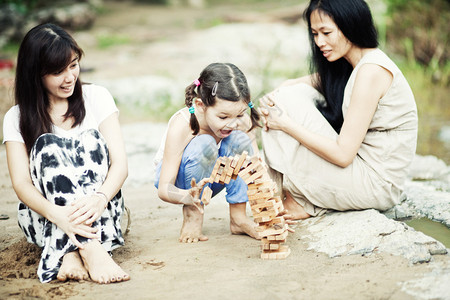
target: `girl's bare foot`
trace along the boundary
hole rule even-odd
[[[195,206],[191,205],[183,205],[183,224],[181,230],[179,241],[185,243],[195,243],[199,241],[207,241],[208,237],[204,236],[202,233],[203,215]]]
[[[285,191],[285,198],[283,202],[284,207],[288,212],[289,213],[284,216],[286,220],[287,219],[294,219],[292,220],[306,219],[310,217],[310,215],[306,212],[302,206],[295,201],[289,191]]]
[[[258,232],[256,230],[257,225],[254,221],[247,217],[246,212],[246,203],[238,203],[236,204],[230,204],[230,229],[232,234],[245,234],[251,237],[256,239],[260,239]]]
[[[117,282],[126,281],[130,279],[129,275],[120,268],[114,261],[108,253],[103,247],[98,240],[93,240],[83,245],[85,249],[79,249],[79,253],[90,276],[93,281],[104,284]]]
[[[73,280],[88,280],[89,276],[88,272],[84,266],[78,251],[70,252],[64,255],[62,264],[57,275],[57,279],[60,281]]]

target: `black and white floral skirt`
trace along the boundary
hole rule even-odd
[[[30,153],[30,170],[33,183],[46,199],[54,204],[64,206],[69,205],[79,197],[93,194],[102,184],[106,178],[109,167],[109,156],[106,143],[99,132],[93,129],[85,131],[75,138],[67,138],[52,134],[44,134],[37,139]],[[18,210],[18,222],[28,241],[37,245],[43,249],[38,269],[38,276],[41,282],[48,282],[56,278],[64,255],[77,249],[66,234],[54,224],[30,209],[24,204],[20,202]],[[99,240],[107,252],[111,251],[124,243],[120,225],[120,221],[124,207],[123,197],[120,192],[111,200],[100,218],[94,222],[92,226],[98,228]],[[88,239],[77,235],[77,239],[84,244]]]

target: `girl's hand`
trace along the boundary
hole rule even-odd
[[[259,111],[263,118],[264,129],[267,131],[270,129],[279,130],[284,130],[291,119],[280,106],[276,104],[275,98],[277,91],[268,94],[264,96],[260,99],[260,106]]]
[[[189,191],[189,196],[191,197],[191,201],[192,201],[191,205],[194,205],[202,214],[204,213],[203,204],[201,203],[200,196],[202,190],[205,184],[208,182],[209,178],[206,178],[202,179],[197,185],[195,178],[192,178],[191,183],[191,188]]]
[[[106,199],[101,195],[94,194],[94,195],[83,197],[73,202],[72,205],[75,209],[69,217],[69,221],[75,224],[84,224],[89,226],[101,216],[106,206]]]
[[[53,210],[55,210],[53,214],[55,217],[52,222],[59,228],[65,232],[74,244],[76,246],[81,249],[85,247],[76,239],[75,235],[79,235],[87,238],[94,239],[98,238],[96,234],[98,229],[84,224],[76,224],[70,221],[70,216],[75,212],[75,208],[72,206],[61,206],[55,205]]]

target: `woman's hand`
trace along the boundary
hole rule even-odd
[[[262,117],[264,128],[267,132],[270,129],[278,130],[282,130],[284,131],[288,124],[291,120],[287,113],[277,104],[275,99],[278,92],[276,89],[275,91],[264,96],[260,100],[260,104],[259,111],[263,118]]]
[[[95,194],[90,196],[86,196],[78,199],[71,204],[74,209],[73,213],[69,217],[69,221],[75,224],[84,224],[89,226],[100,217],[105,209],[107,199],[101,195]]]
[[[202,179],[197,185],[195,178],[192,178],[191,183],[191,189],[190,189],[188,194],[190,199],[189,198],[188,203],[185,204],[188,205],[193,205],[203,214],[204,212],[203,205],[200,199],[200,195],[203,188],[206,183],[208,182],[209,178],[206,178]]]
[[[51,214],[55,216],[52,221],[56,226],[65,232],[74,244],[76,246],[81,249],[85,247],[76,239],[75,235],[79,235],[87,238],[94,239],[98,238],[96,234],[98,229],[82,223],[78,224],[70,221],[70,216],[74,213],[76,208],[70,205],[66,206],[60,206],[56,205],[51,209],[55,211]]]

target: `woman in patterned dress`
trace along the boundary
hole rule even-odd
[[[131,278],[112,259],[109,252],[123,244],[120,222],[123,206],[123,201],[120,190],[128,174],[126,156],[118,118],[118,111],[113,99],[106,89],[95,85],[82,85],[79,78],[80,68],[79,64],[83,51],[66,31],[54,24],[42,24],[31,29],[23,39],[18,54],[15,87],[16,104],[6,114],[4,120],[4,140],[12,185],[19,199],[18,222],[28,241],[43,248],[38,269],[38,276],[41,282],[48,282],[54,279],[62,281],[91,279],[99,283],[121,282]]]

